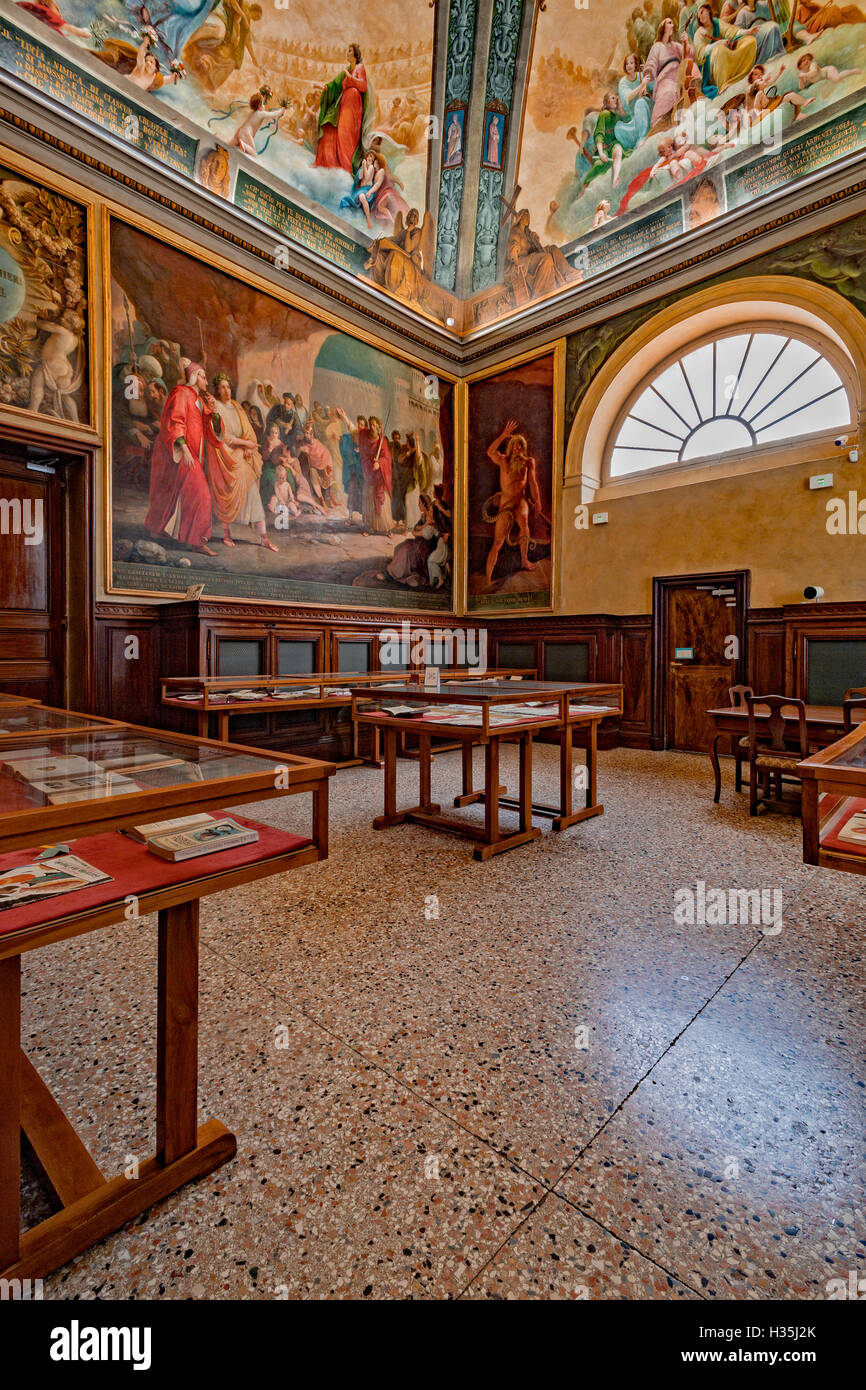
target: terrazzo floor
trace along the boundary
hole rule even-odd
[[[864,880],[802,865],[799,821],[774,814],[751,819],[725,762],[723,801],[715,807],[707,758],[615,750],[599,758],[605,815],[489,861],[475,863],[469,842],[410,825],[375,833],[369,824],[381,806],[381,771],[346,768],[332,782],[330,860],[202,901],[200,1118],[219,1118],[238,1135],[237,1160],[176,1195],[45,1280],[45,1299],[208,1298],[329,1298],[825,1299],[829,1280],[866,1275],[864,1092]],[[152,917],[25,956],[23,1043],[104,1170],[113,1173],[153,1152],[156,930]],[[767,933],[758,925],[692,926],[675,920],[676,891],[697,886],[781,891],[781,931]],[[300,832],[308,825],[306,798],[290,798],[245,812]],[[459,753],[436,759],[433,794],[445,805],[459,789]],[[555,749],[536,748],[535,799],[555,796],[558,765]],[[44,1195],[25,1169],[25,1225],[47,1213]],[[415,800],[417,767],[407,762],[398,770],[401,804]],[[505,749],[502,775],[514,783],[514,750]]]

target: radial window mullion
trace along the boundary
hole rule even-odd
[[[747,343],[731,397],[728,404],[728,408],[725,413],[729,415],[738,393],[740,384],[755,337],[755,335],[751,334]]]
[[[791,343],[791,339],[787,338],[776,356],[756,386],[753,390],[745,404],[739,412],[740,416],[745,418],[745,413],[749,406],[764,384]]]
[[[704,417],[699,407],[690,382],[684,366],[683,359],[679,359],[678,364],[694,407],[699,423],[703,423]]]
[[[784,414],[768,424],[756,427],[757,434],[774,429],[785,420],[790,419],[795,415],[799,414],[844,389],[844,386],[837,386],[827,391],[807,402]]]
[[[793,380],[786,383],[784,387],[773,396],[769,402],[758,410],[754,416],[750,417],[750,423],[753,423],[787,392],[791,389],[823,360],[819,355],[801,371]],[[742,419],[747,417],[741,412]]]

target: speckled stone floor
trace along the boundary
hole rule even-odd
[[[347,768],[332,783],[331,856],[327,862],[202,902],[200,1116],[219,1118],[238,1134],[237,1160],[157,1207],[46,1280],[45,1298],[363,1298],[824,1299],[829,1279],[866,1275],[864,1092],[864,880],[802,865],[799,821],[777,815],[750,819],[727,762],[722,803],[716,807],[706,758],[619,750],[600,755],[604,815],[487,862],[475,863],[469,842],[410,825],[375,833],[369,824],[381,805],[381,772]],[[156,931],[152,917],[26,956],[23,1043],[102,1166],[112,1173],[153,1152]],[[782,931],[767,933],[758,924],[690,925],[676,920],[676,893],[709,887],[781,891]],[[246,811],[298,831],[306,826],[306,804],[295,798]],[[459,754],[437,758],[433,791],[445,805],[459,788]],[[557,755],[544,745],[536,751],[535,798],[555,795]],[[25,1174],[26,1215],[37,1220],[46,1202],[31,1174]],[[417,767],[405,762],[399,776],[401,797],[414,799]],[[503,771],[514,780],[514,750],[506,751]]]

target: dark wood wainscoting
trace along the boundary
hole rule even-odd
[[[111,717],[193,731],[194,716],[162,709],[159,703],[159,676],[207,672],[214,675],[299,674],[306,670],[346,671],[381,670],[379,638],[385,629],[400,629],[399,615],[306,610],[277,604],[238,604],[204,599],[196,603],[100,602],[96,608],[96,711]],[[600,745],[653,749],[654,649],[652,614],[623,616],[601,615],[489,619],[486,624],[488,666],[535,666],[548,679],[567,678],[621,682],[624,688],[624,717],[602,729]],[[866,602],[859,604],[803,604],[747,611],[745,680],[758,692],[805,696],[823,691],[832,694],[833,679],[866,686]],[[352,740],[347,710],[322,713],[288,710],[273,716],[249,715],[233,724],[236,740],[328,757],[348,758]],[[411,631],[445,626],[478,632],[478,623],[438,615],[411,617]]]

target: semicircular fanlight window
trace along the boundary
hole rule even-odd
[[[834,429],[851,423],[851,405],[839,372],[816,347],[784,333],[754,332],[719,338],[690,351],[666,367],[635,399],[619,430],[610,458],[610,475],[614,477],[743,450]]]

